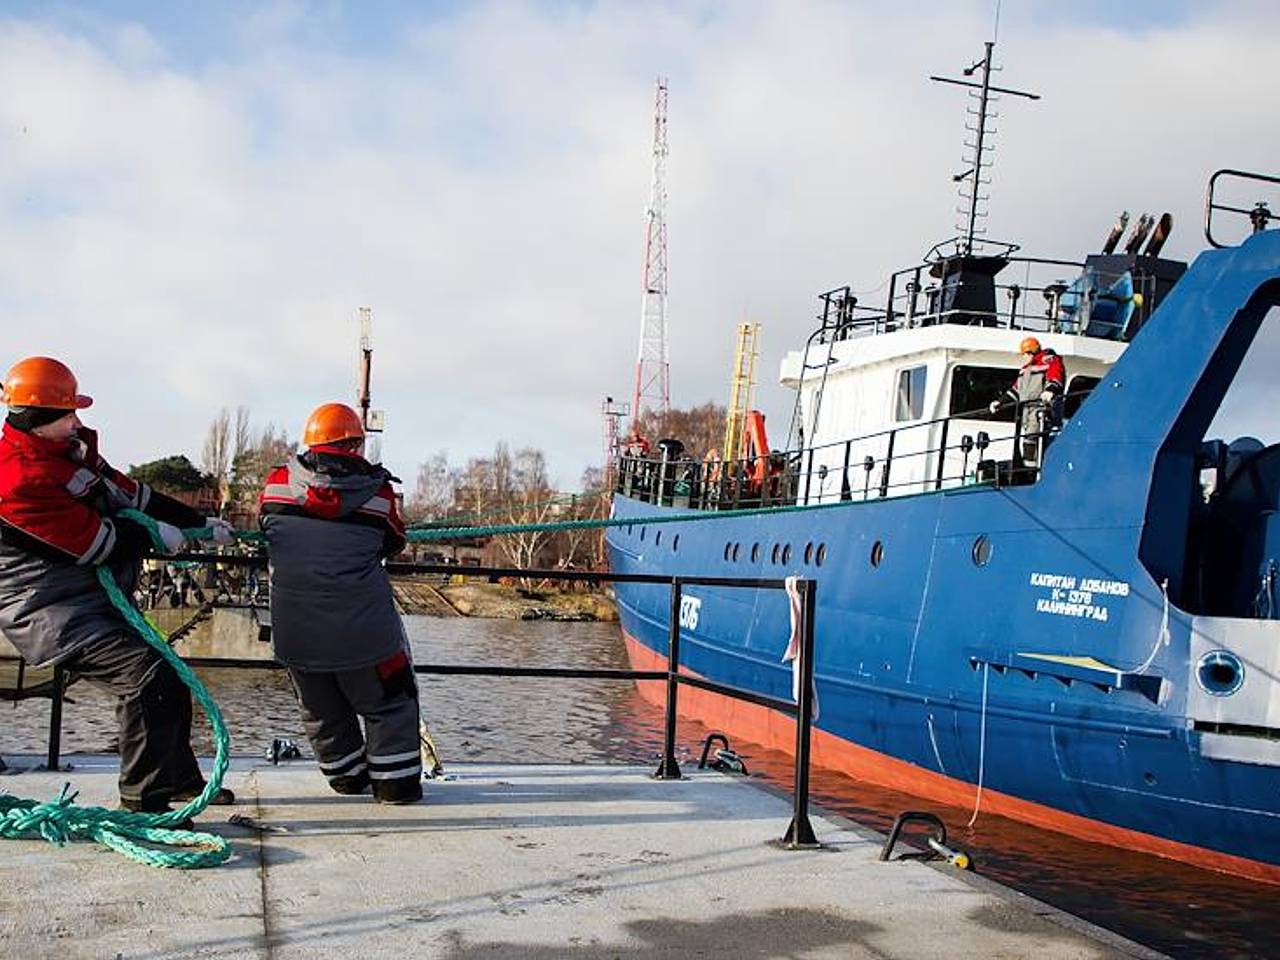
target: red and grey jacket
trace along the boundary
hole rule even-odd
[[[1011,387],[1006,392],[1005,397],[1012,402],[1038,400],[1046,390],[1054,391],[1060,401],[1065,391],[1065,366],[1060,356],[1051,349],[1045,348],[1032,355],[1021,368]]]
[[[99,454],[95,432],[83,428],[73,440],[56,442],[17,429],[6,422],[0,435],[0,630],[30,662],[39,665],[57,661],[87,642],[130,629],[114,609],[96,579],[94,566],[106,563],[126,589],[136,580],[138,561],[151,545],[149,535],[143,527],[115,514],[128,507],[141,510],[156,518],[183,527],[203,524],[200,514],[113,469]]]
[[[406,641],[382,560],[402,550],[407,538],[391,482],[395,479],[384,469],[338,447],[317,446],[270,472],[260,500],[259,524],[267,539],[271,565],[272,636],[277,659],[289,666],[311,671],[338,671],[376,665],[403,649]]]

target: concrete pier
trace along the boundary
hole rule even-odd
[[[238,794],[237,806],[207,809],[198,825],[234,839],[235,858],[222,867],[188,873],[144,867],[87,842],[59,849],[42,841],[0,841],[0,954],[6,957],[163,958],[470,957],[581,958],[715,957],[748,958],[1055,958],[1154,957],[1152,952],[972,875],[914,860],[878,861],[881,837],[836,817],[813,815],[822,851],[786,851],[767,842],[781,836],[791,816],[789,799],[739,778],[691,769],[683,782],[656,781],[634,766],[452,765],[452,780],[429,782],[424,803],[394,808],[331,793],[310,761],[278,766],[242,759],[225,780]],[[110,758],[71,757],[71,773],[15,772],[31,759],[11,758],[0,788],[24,797],[53,797],[67,779],[80,789],[81,802],[115,805],[115,766]],[[231,812],[251,817],[269,829],[259,831],[226,822]]]

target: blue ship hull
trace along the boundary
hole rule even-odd
[[[946,799],[972,804],[981,769],[985,808],[1104,840],[1280,883],[1280,772],[1273,750],[1279,691],[1274,670],[1255,651],[1280,648],[1280,621],[1195,615],[1177,605],[1186,588],[1196,449],[1266,312],[1280,299],[1280,233],[1261,233],[1239,248],[1203,254],[1049,449],[1039,482],[1019,487],[974,486],[914,496],[785,509],[748,516],[706,516],[669,523],[645,522],[689,511],[615,497],[614,518],[636,521],[608,531],[609,557],[615,572],[716,576],[807,577],[817,581],[816,668],[820,734],[831,758],[846,744],[859,772]],[[791,669],[779,661],[790,630],[787,602],[779,591],[690,587],[697,614],[682,632],[682,662],[700,675],[785,698],[791,694]],[[666,657],[669,592],[663,587],[620,583],[617,592],[623,630],[641,656]],[[1227,696],[1197,685],[1205,645],[1240,656],[1259,721],[1228,724]]]

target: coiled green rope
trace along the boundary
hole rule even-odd
[[[41,803],[0,793],[0,838],[31,838],[37,835],[61,847],[73,839],[91,839],[134,860],[153,866],[189,869],[219,865],[231,857],[232,848],[227,839],[205,832],[173,828],[204,810],[219,790],[229,763],[230,741],[220,710],[198,678],[170,647],[164,635],[142,616],[121,590],[107,566],[98,565],[97,576],[113,604],[133,628],[176,670],[210,720],[216,749],[213,771],[201,794],[181,808],[164,813],[139,813],[95,807],[80,807],[73,804],[77,794],[66,783],[57,799]],[[122,515],[148,528],[158,549],[163,548],[154,519],[137,511],[125,510]],[[207,527],[182,531],[188,539],[202,539],[211,535]]]

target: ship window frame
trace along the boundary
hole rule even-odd
[[[773,546],[771,554],[771,563],[776,566],[778,563],[780,551],[780,544],[776,543]]]
[[[739,542],[734,542],[732,547],[731,556],[732,562],[737,563],[739,559],[741,543]]]
[[[678,551],[679,544],[680,538],[680,534],[676,533],[673,537],[671,545],[672,551],[674,552]]]
[[[781,564],[785,566],[789,565],[792,555],[792,548],[790,543],[788,543],[783,546],[781,557]]]
[[[879,568],[883,562],[884,554],[884,544],[882,540],[877,539],[873,544],[870,553],[869,559],[870,565],[874,568]]]
[[[760,542],[756,542],[752,544],[751,555],[751,562],[754,564],[758,563],[760,559]]]
[[[815,555],[815,565],[820,567],[825,563],[827,549],[825,542],[820,542],[818,546]]]
[[[913,422],[923,419],[925,412],[925,399],[928,388],[928,379],[929,365],[925,363],[899,368],[895,379],[894,400],[894,423]]]
[[[1013,424],[1017,407],[1012,404],[1002,406],[994,414],[987,409],[991,401],[1003,398],[1005,393],[1015,384],[1019,375],[1019,368],[975,363],[958,363],[950,368],[950,384],[948,390],[948,416],[955,417],[964,413],[965,420],[981,420]],[[970,371],[979,371],[983,382],[975,386]]]
[[[806,543],[803,556],[803,563],[806,565],[810,565],[812,561],[814,549],[814,545],[811,541]]]
[[[1065,420],[1072,419],[1082,404],[1096,387],[1101,383],[1103,377],[1086,374],[1077,374],[1068,376],[1064,400],[1063,415]],[[1093,382],[1085,384],[1086,380]]]

